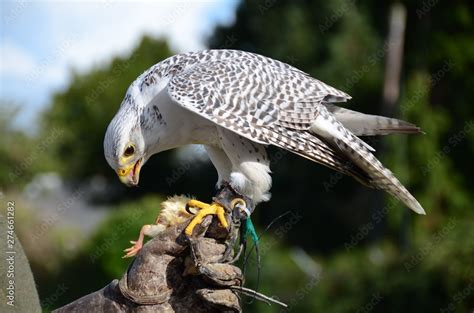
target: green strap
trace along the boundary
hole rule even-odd
[[[255,244],[257,245],[258,244],[259,238],[257,234],[253,224],[250,218],[250,217],[246,219],[246,237],[249,233],[250,234],[254,243]]]

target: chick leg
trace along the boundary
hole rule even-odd
[[[126,258],[134,256],[140,251],[143,246],[144,236],[146,235],[150,237],[153,237],[164,230],[164,226],[162,225],[143,225],[140,231],[139,237],[138,240],[134,241],[130,241],[130,242],[133,246],[124,250],[127,253],[122,258]]]

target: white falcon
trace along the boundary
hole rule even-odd
[[[338,107],[334,103],[345,102],[352,97],[330,86],[287,64],[256,54],[235,50],[208,50],[176,55],[156,64],[142,74],[131,84],[119,109],[107,129],[104,142],[105,157],[122,182],[128,185],[138,184],[140,169],[151,156],[162,151],[190,144],[203,144],[218,173],[218,187],[227,181],[235,190],[251,199],[256,204],[270,199],[271,178],[266,146],[274,145],[351,176],[367,186],[387,191],[417,213],[425,214],[421,205],[398,180],[373,154],[374,149],[358,137],[399,133],[419,133],[420,129],[414,125],[401,120],[366,114]],[[210,208],[197,201],[193,206],[207,209],[203,214],[219,214],[219,208]],[[225,221],[220,217],[221,223],[226,226]]]

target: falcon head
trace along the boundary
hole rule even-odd
[[[128,186],[137,186],[139,179],[140,169],[147,157],[145,146],[145,140],[138,123],[134,120],[132,116],[120,110],[110,123],[107,129],[104,141],[104,153],[108,163],[117,174],[121,182]]]
[[[145,123],[147,120],[146,108],[143,99],[133,87],[133,84],[124,98],[119,110],[110,123],[107,129],[104,140],[104,151],[105,157],[108,163],[117,174],[121,182],[128,186],[136,186],[139,181],[139,176],[141,168],[153,153],[155,147],[159,140],[159,130],[150,126],[151,122]]]

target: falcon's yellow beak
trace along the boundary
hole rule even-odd
[[[138,184],[139,180],[139,175],[141,167],[142,159],[138,159],[134,164],[131,164],[121,167],[116,171],[118,175],[121,182],[126,185],[130,187],[131,186],[135,186]]]

